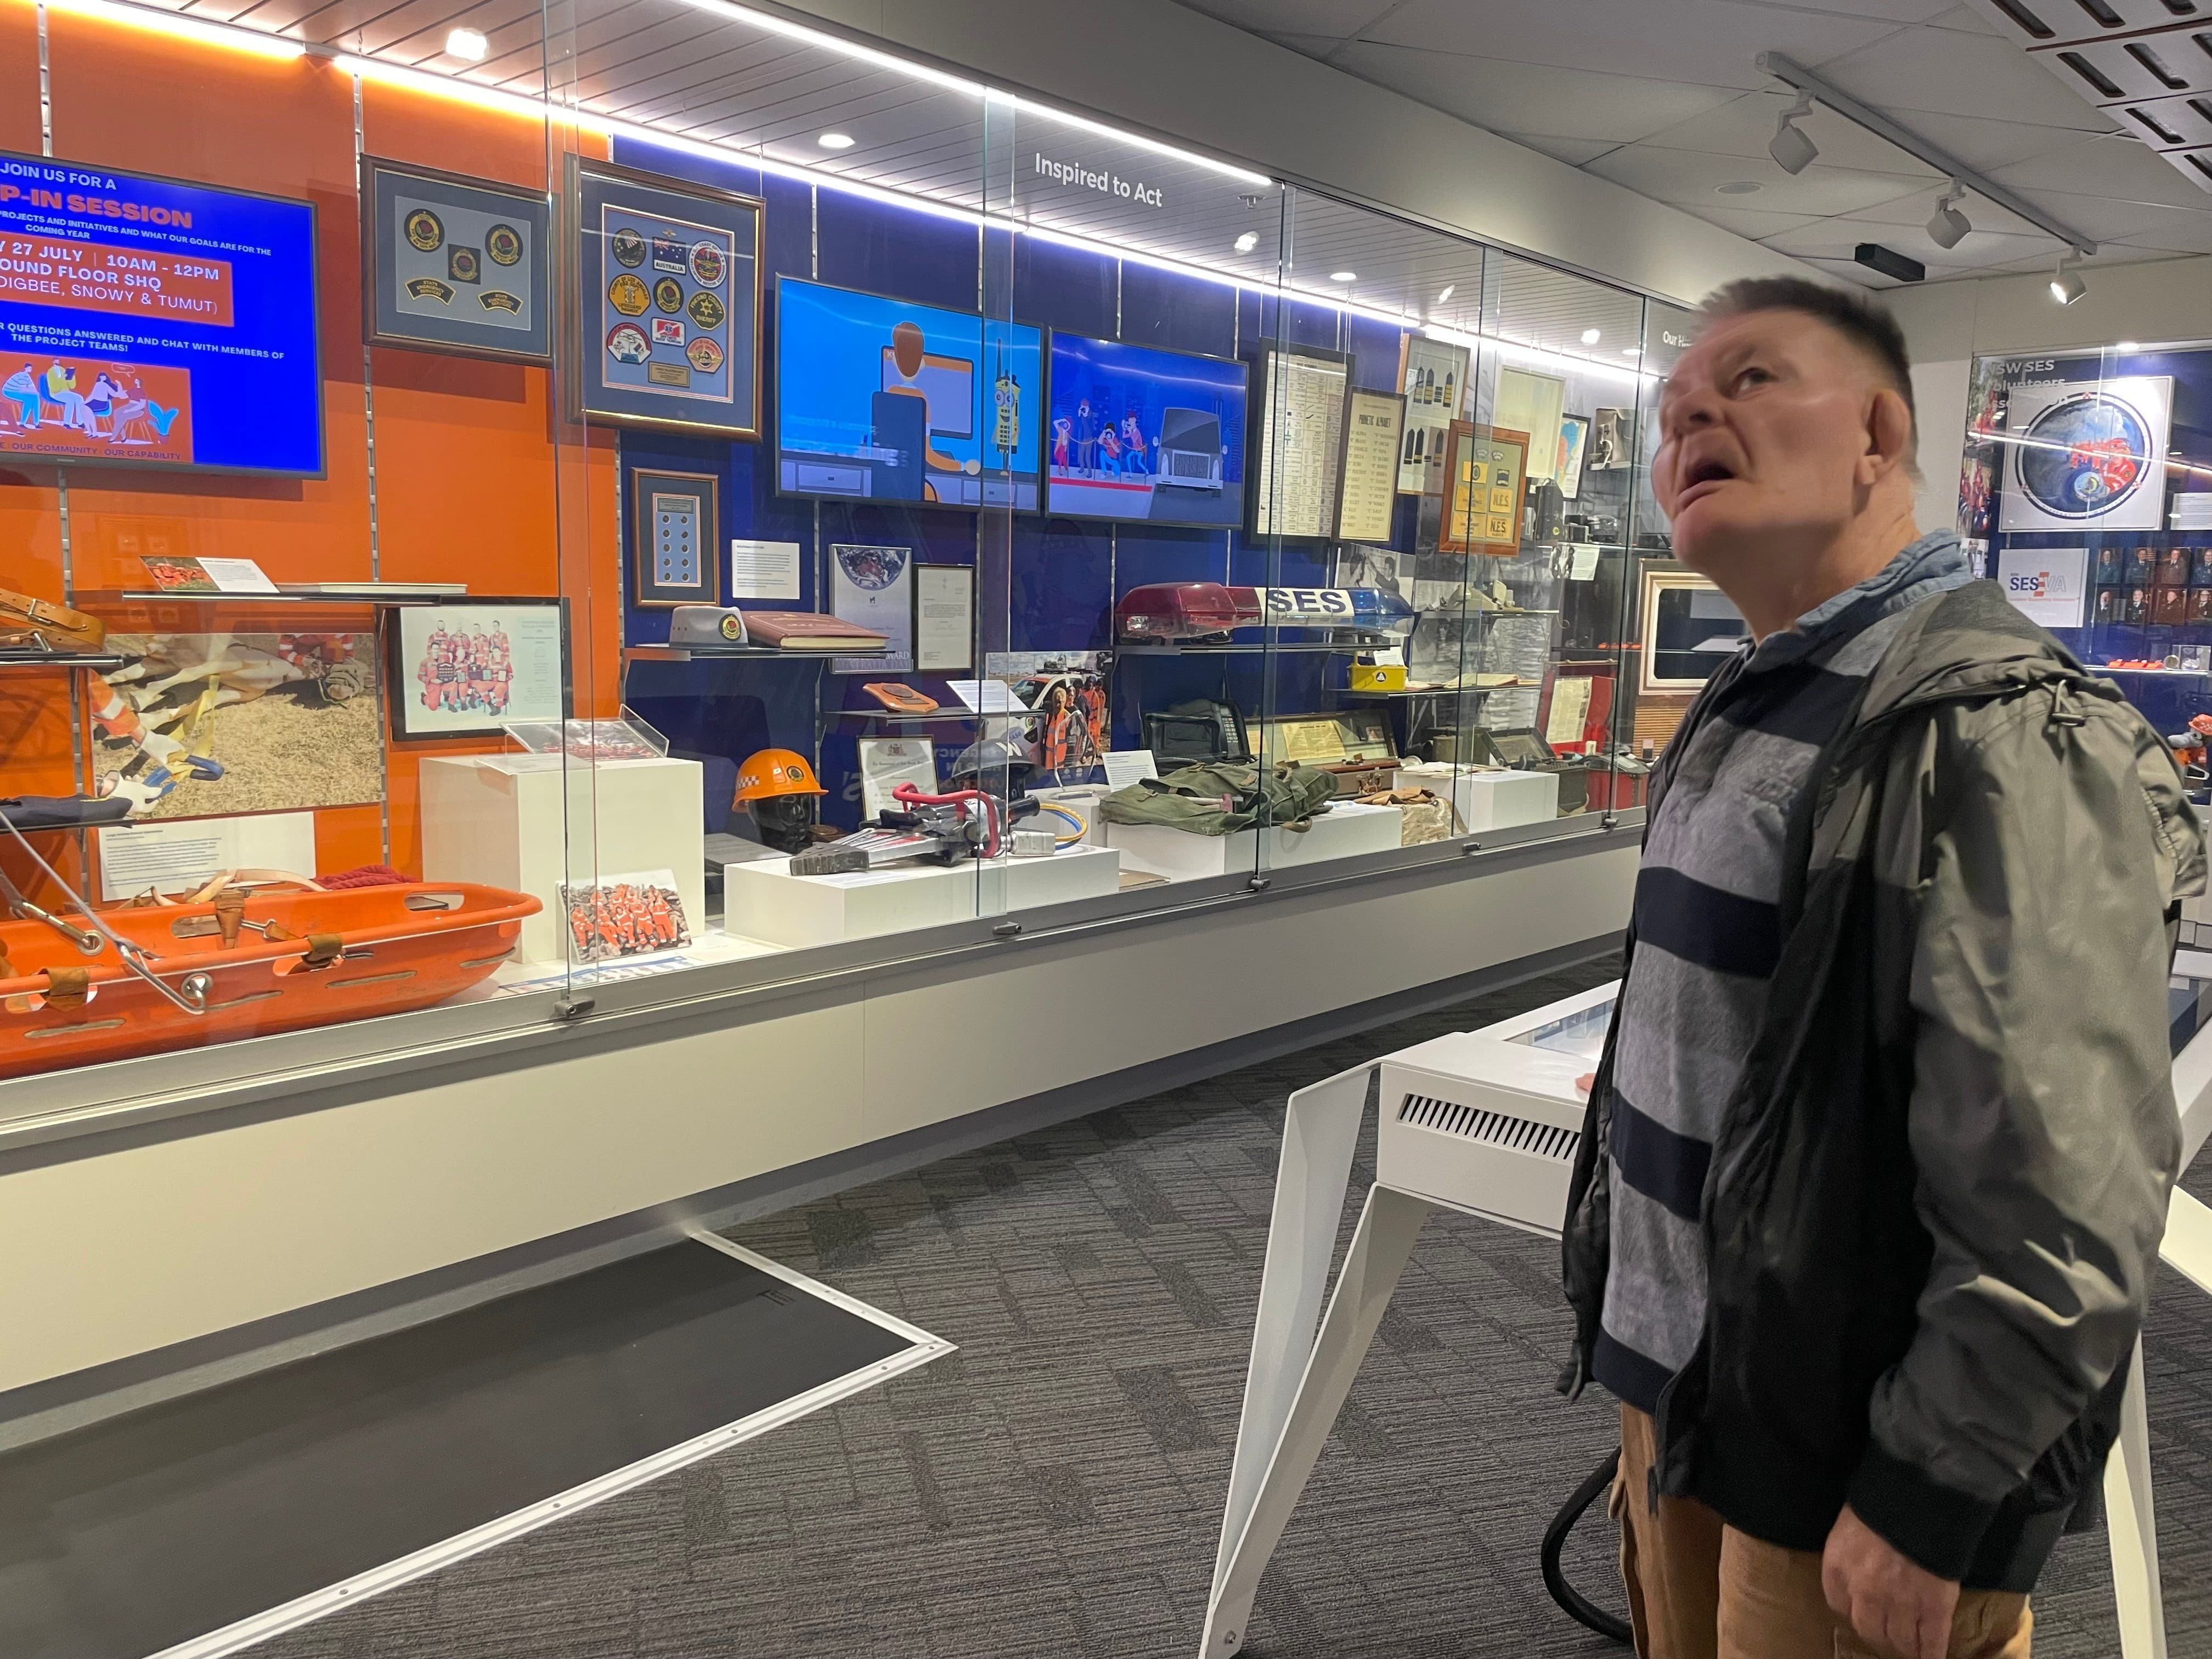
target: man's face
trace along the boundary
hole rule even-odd
[[[1678,362],[1662,392],[1653,480],[1656,500],[1670,521],[1675,552],[1688,567],[1717,579],[1751,558],[1785,557],[1792,544],[1824,545],[1850,518],[1866,484],[1871,410],[1883,381],[1867,356],[1830,326],[1802,313],[1776,310],[1743,313],[1713,324]]]

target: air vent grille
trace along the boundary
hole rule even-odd
[[[1518,1152],[1565,1164],[1573,1161],[1580,1138],[1579,1132],[1449,1101],[1408,1093],[1403,1099],[1398,1116],[1401,1121],[1480,1144]]]

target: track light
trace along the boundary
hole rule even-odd
[[[1802,93],[1780,118],[1774,138],[1770,142],[1769,151],[1774,161],[1790,174],[1799,174],[1819,156],[1818,146],[1794,124],[1809,114],[1815,103],[1811,93]]]
[[[2069,252],[2060,258],[2049,286],[2053,301],[2063,306],[2069,306],[2081,299],[2086,292],[2086,283],[2075,268],[2080,258],[2078,252]]]
[[[1928,235],[1939,246],[1945,249],[1954,248],[1972,228],[1969,220],[1954,205],[1965,194],[1965,186],[1954,179],[1940,200],[1926,227]]]

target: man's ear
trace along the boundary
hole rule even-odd
[[[1893,390],[1884,386],[1875,393],[1867,415],[1867,449],[1861,464],[1862,482],[1871,485],[1901,467],[1909,472],[1915,461],[1911,413],[1904,398]]]

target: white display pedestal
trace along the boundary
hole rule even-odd
[[[725,927],[731,932],[795,949],[953,923],[977,917],[1098,896],[1119,891],[1120,856],[1111,849],[1076,845],[1046,859],[1005,859],[946,865],[912,864],[843,875],[793,877],[785,857],[724,867]]]
[[[1423,787],[1441,796],[1448,792],[1460,817],[1454,833],[1474,833],[1553,820],[1558,817],[1559,774],[1509,770],[1476,772],[1445,764],[1421,763],[1403,766],[1399,774],[1400,787]]]
[[[516,958],[526,963],[562,962],[568,947],[559,888],[568,881],[663,869],[672,872],[687,920],[695,934],[706,926],[702,768],[697,762],[663,758],[587,763],[556,756],[505,755],[425,757],[420,767],[425,878],[477,883],[531,894],[545,908],[523,923]],[[566,840],[572,823],[576,830],[573,858]]]
[[[1278,828],[1243,830],[1224,836],[1207,836],[1158,825],[1107,823],[1107,844],[1119,851],[1128,867],[1178,880],[1235,872],[1247,873],[1395,849],[1401,844],[1402,816],[1395,807],[1338,802],[1303,832]]]

